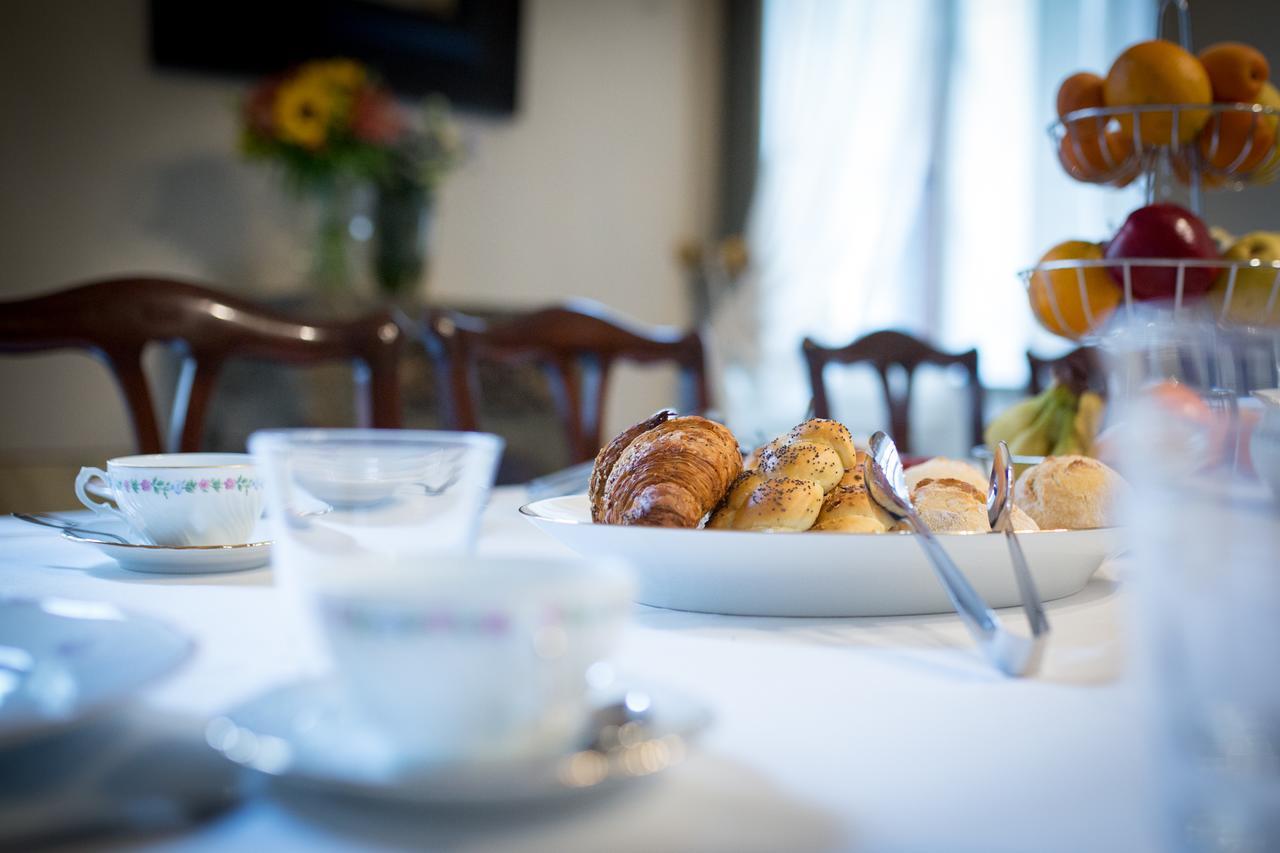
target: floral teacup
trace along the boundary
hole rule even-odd
[[[122,519],[142,544],[177,546],[235,545],[248,542],[263,507],[262,485],[249,454],[217,453],[175,453],[121,457],[108,460],[106,471],[93,467],[82,468],[75,482],[76,497],[87,507],[100,514]],[[106,482],[119,509],[93,499],[85,492],[86,483],[96,477]]]

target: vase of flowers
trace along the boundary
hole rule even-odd
[[[404,297],[423,279],[427,268],[430,227],[437,189],[447,174],[457,165],[462,153],[461,140],[455,124],[450,120],[447,102],[439,98],[429,98],[421,114],[417,132],[405,135],[393,150],[389,170],[377,182],[374,210],[374,273],[383,293],[391,297]]]
[[[374,274],[384,294],[398,297],[420,282],[425,265],[427,216],[438,185],[461,158],[461,140],[442,99],[431,99],[420,117],[400,105],[382,83],[361,64],[347,59],[312,60],[258,84],[246,99],[242,111],[242,149],[247,157],[271,162],[281,169],[288,188],[300,197],[312,199],[317,209],[312,278],[330,292],[349,288],[357,276],[351,250],[351,240],[373,237],[375,250]],[[372,190],[375,197],[373,218],[364,217],[358,201]],[[404,225],[409,208],[416,211],[418,226],[413,230]],[[418,251],[416,268],[411,256]]]

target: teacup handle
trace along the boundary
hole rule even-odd
[[[110,481],[106,472],[96,467],[89,466],[81,468],[75,482],[75,493],[78,499],[83,505],[97,514],[120,519],[132,530],[132,526],[125,514],[115,507],[105,502],[94,500],[87,492],[85,487],[88,482],[96,477],[110,486]]]

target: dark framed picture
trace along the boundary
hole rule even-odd
[[[150,0],[150,53],[156,67],[255,77],[278,71],[308,59],[342,56],[358,59],[375,69],[397,92],[408,95],[440,92],[461,108],[510,115],[517,107],[518,50],[521,0],[255,0]]]

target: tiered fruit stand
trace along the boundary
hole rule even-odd
[[[1049,127],[1050,136],[1067,173],[1084,182],[1121,187],[1143,179],[1148,204],[1164,200],[1172,186],[1185,186],[1190,211],[1199,215],[1204,189],[1238,190],[1275,181],[1280,175],[1280,133],[1266,134],[1266,145],[1256,145],[1259,122],[1272,122],[1280,129],[1280,106],[1240,103],[1215,103],[1093,107],[1069,112]],[[1274,313],[1280,300],[1280,260],[1131,257],[1047,260],[1019,273],[1026,285],[1064,269],[1074,271],[1086,327],[1091,331],[1080,339],[1095,342],[1117,324],[1104,322],[1112,307],[1092,304],[1086,278],[1088,270],[1105,267],[1123,288],[1122,307],[1111,316],[1131,324],[1140,317],[1179,319],[1189,309],[1213,314],[1218,323],[1243,326],[1275,324]],[[1152,303],[1134,297],[1133,278],[1160,269],[1174,269],[1176,287],[1171,299]],[[1264,307],[1233,305],[1238,296],[1237,282],[1245,270],[1251,277],[1270,276],[1270,291]],[[1225,287],[1207,310],[1203,294],[1183,292],[1188,272],[1210,269],[1219,280],[1225,275]],[[1187,0],[1163,0],[1158,11],[1157,32],[1171,9],[1177,12],[1178,43],[1190,52],[1190,26]],[[1054,288],[1045,286],[1048,311],[1060,329],[1072,327]],[[1195,115],[1197,123],[1207,113],[1203,128],[1189,140],[1180,137],[1183,118]]]

